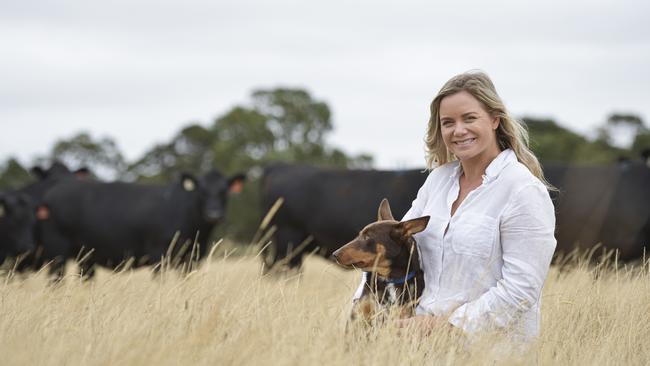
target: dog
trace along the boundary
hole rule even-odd
[[[337,250],[332,255],[338,264],[347,268],[359,268],[369,273],[363,277],[365,282],[361,296],[354,301],[353,308],[350,320],[355,321],[358,317],[367,324],[372,324],[385,318],[396,309],[400,318],[412,316],[423,291],[424,285],[424,275],[419,263],[419,258],[415,240],[413,235],[424,230],[429,222],[429,215],[401,222],[397,221],[393,218],[388,200],[384,198],[381,202],[378,211],[378,220],[362,229],[357,237]]]

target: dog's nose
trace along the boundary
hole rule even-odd
[[[331,260],[337,261],[339,260],[340,250],[341,249],[339,249],[332,253],[332,255],[330,257]]]

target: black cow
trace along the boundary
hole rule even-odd
[[[599,244],[608,249],[617,249],[620,260],[629,260],[641,257],[645,248],[650,248],[650,169],[644,162],[634,161],[625,161],[611,166],[586,166],[559,164],[544,164],[544,171],[548,181],[559,189],[559,194],[553,194],[556,208],[556,235],[558,242],[556,251],[567,253],[576,248],[589,249]]]
[[[205,253],[208,236],[213,228],[224,216],[228,193],[239,190],[245,175],[240,174],[227,178],[217,171],[212,171],[198,179],[185,173],[179,182],[169,185],[147,185],[118,182],[108,183],[93,181],[72,180],[54,187],[45,196],[44,203],[47,208],[51,226],[45,236],[45,257],[53,259],[53,271],[61,275],[66,259],[76,257],[82,250],[89,256],[81,265],[82,274],[92,276],[95,263],[113,268],[129,258],[136,258],[136,264],[151,264],[160,261],[177,234],[177,248],[187,241],[197,242],[200,256]]]
[[[73,172],[65,165],[61,162],[55,161],[47,170],[37,165],[30,170],[35,179],[34,181],[17,190],[30,196],[35,205],[40,205],[46,192],[51,188],[62,180],[73,179],[79,174],[86,173],[87,169],[83,168]]]
[[[15,192],[0,193],[0,265],[9,256],[17,256],[33,250],[35,242],[33,232],[35,220],[34,209],[31,199],[27,194]]]
[[[44,212],[42,208],[44,196],[51,188],[60,183],[80,178],[84,179],[89,173],[88,169],[84,167],[73,172],[69,170],[67,166],[60,162],[54,161],[50,167],[46,169],[39,166],[33,167],[30,171],[36,180],[14,191],[17,194],[23,194],[29,196],[37,220],[33,222],[33,236],[36,247],[17,264],[16,269],[21,272],[30,269],[38,270],[45,263],[46,259],[41,255],[43,252],[44,231],[48,231],[48,226],[52,224],[43,216]]]
[[[327,258],[337,249],[354,238],[363,227],[376,218],[377,205],[384,198],[388,198],[395,217],[402,217],[410,207],[419,187],[424,183],[427,175],[421,170],[390,171],[327,169],[303,165],[276,164],[265,169],[261,187],[263,210],[268,211],[280,196],[285,201],[273,218],[272,223],[277,229],[265,256],[267,270],[280,262],[292,268],[300,267],[304,254],[317,250]]]

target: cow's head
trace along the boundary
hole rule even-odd
[[[7,256],[11,256],[21,254],[30,251],[34,249],[34,240],[33,231],[35,220],[35,216],[33,206],[30,197],[23,193],[0,193],[0,262]]]
[[[241,192],[245,178],[245,174],[237,174],[229,178],[225,177],[218,171],[212,170],[198,179],[190,174],[183,174],[181,180],[181,185],[183,190],[196,194],[199,200],[201,209],[201,218],[207,222],[214,223],[219,221],[224,217],[226,205],[229,194]]]
[[[31,167],[31,172],[36,180],[22,188],[21,190],[29,195],[32,199],[35,205],[42,203],[42,199],[47,191],[63,180],[72,178],[85,179],[91,172],[85,167],[81,168],[74,172],[70,171],[63,163],[55,161],[47,170],[39,166]]]

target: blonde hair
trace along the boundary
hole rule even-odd
[[[513,150],[519,162],[526,166],[530,172],[549,188],[553,188],[545,179],[539,162],[529,147],[529,135],[525,127],[508,113],[491,80],[483,71],[471,71],[455,76],[444,85],[433,100],[430,107],[431,113],[425,138],[427,168],[431,169],[436,166],[445,164],[457,158],[450,152],[443,141],[440,126],[440,117],[439,112],[441,100],[446,97],[462,91],[466,91],[479,101],[491,116],[499,118],[499,124],[496,130],[497,143],[502,151],[508,148]]]

